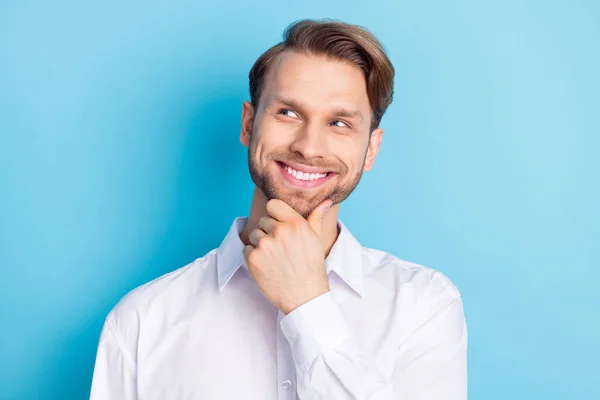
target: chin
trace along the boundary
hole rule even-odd
[[[301,199],[295,196],[291,195],[283,195],[278,198],[286,203],[299,214],[306,219],[312,212],[320,203],[325,200],[325,196],[320,202],[318,196],[308,199]]]

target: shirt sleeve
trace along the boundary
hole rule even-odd
[[[333,399],[343,400],[348,399],[364,400],[369,399],[392,399],[389,382],[378,369],[373,360],[360,350],[337,305],[333,300],[331,292],[327,292],[292,311],[281,320],[282,331],[290,344],[296,369],[298,397],[302,400]]]
[[[111,313],[109,314],[102,330],[98,347],[92,382],[90,400],[110,400],[114,399],[125,400],[136,400],[136,369],[135,360],[126,351],[114,327],[114,320]]]
[[[467,331],[461,297],[448,297],[435,311],[433,315],[401,345],[392,376],[395,399],[424,400],[467,400]]]
[[[328,292],[300,306],[281,320],[281,328],[290,345],[296,369],[298,395],[300,400],[343,399],[370,400],[466,400],[466,329],[460,297],[450,300],[398,348],[396,360],[392,374],[384,375],[374,360],[360,349],[338,306]]]

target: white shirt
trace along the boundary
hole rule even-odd
[[[447,277],[434,270],[402,260],[382,251],[362,247],[339,220],[339,236],[326,259],[330,291],[308,302],[285,316],[264,298],[248,271],[242,255],[243,244],[238,236],[247,222],[247,218],[237,218],[221,245],[188,265],[133,290],[122,299],[107,316],[100,338],[91,392],[92,400],[132,399],[145,400],[213,399],[300,400],[318,399],[425,400],[463,400],[467,398],[466,365],[467,334],[461,298],[457,290]]]

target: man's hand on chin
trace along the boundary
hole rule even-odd
[[[258,228],[250,232],[249,239],[252,244],[244,247],[243,254],[250,272],[254,278],[264,296],[283,313],[287,314],[307,302],[329,291],[329,285],[325,265],[325,252],[321,240],[323,217],[332,204],[331,200],[327,199],[314,209],[306,220],[286,203],[274,198],[266,204],[267,215],[261,218],[258,223]]]

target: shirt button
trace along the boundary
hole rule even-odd
[[[292,385],[291,381],[289,380],[287,380],[282,383],[282,387],[286,390],[288,390]]]

